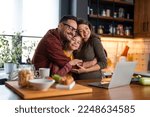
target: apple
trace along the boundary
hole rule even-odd
[[[53,74],[55,75],[52,75],[52,77],[55,81],[56,82],[58,83],[61,79],[61,76],[57,74]]]

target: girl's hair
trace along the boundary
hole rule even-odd
[[[77,21],[77,23],[78,25],[83,24],[88,25],[89,28],[91,32],[90,39],[93,38],[91,39],[95,38],[99,38],[100,40],[100,37],[99,36],[95,34],[93,27],[93,26],[89,21],[79,18]]]

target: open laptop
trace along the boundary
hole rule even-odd
[[[102,88],[113,88],[121,86],[129,85],[131,81],[132,76],[134,72],[134,70],[136,66],[136,62],[119,62],[117,63],[115,68],[110,82],[109,83],[105,83],[97,82],[88,83],[88,85]]]

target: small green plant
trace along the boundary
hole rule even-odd
[[[15,32],[13,36],[12,37],[12,44],[11,57],[11,61],[10,62],[18,64],[21,60],[22,52],[22,40],[21,33],[24,31],[20,32]]]
[[[7,38],[5,37],[7,36],[0,36],[0,63],[2,63],[6,62],[10,60],[9,52],[10,50],[9,46],[9,42]]]
[[[13,63],[18,64],[20,62],[22,54],[22,49],[21,38],[21,34],[23,31],[21,32],[14,32],[14,36],[13,34],[11,39],[9,38],[7,37],[9,36],[0,36],[0,62],[1,64],[6,63]]]

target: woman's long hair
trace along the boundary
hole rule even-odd
[[[91,40],[97,38],[101,41],[100,37],[94,32],[93,25],[88,21],[80,18],[80,19],[77,20],[77,23],[78,25],[83,24],[88,25],[89,28],[91,32],[91,34],[88,40],[88,42],[89,44]],[[106,57],[107,57],[107,52],[103,47]]]
[[[78,25],[83,24],[87,25],[89,28],[91,32],[91,33],[90,37],[89,42],[91,39],[98,38],[100,39],[100,38],[94,31],[93,26],[89,21],[79,18],[77,21],[77,23]]]

